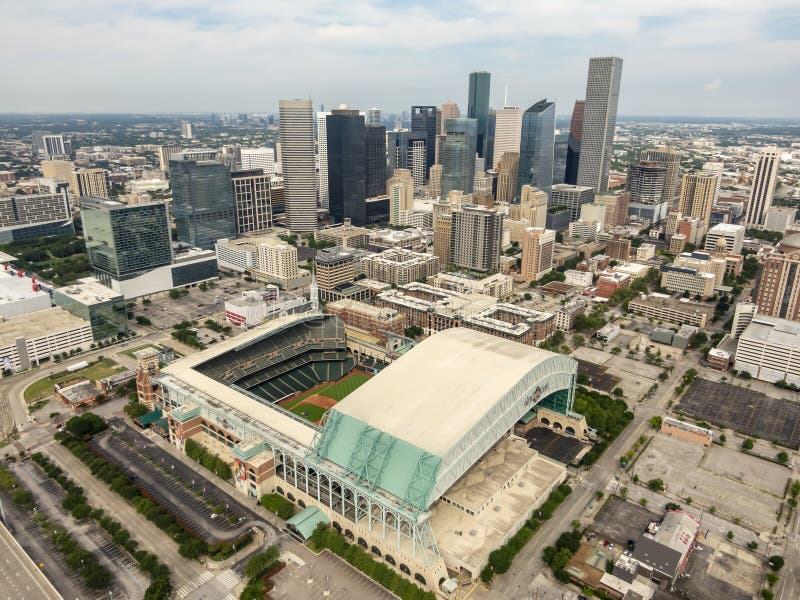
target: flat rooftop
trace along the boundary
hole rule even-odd
[[[0,322],[0,347],[11,345],[17,337],[24,337],[30,339],[36,338],[51,334],[55,334],[84,327],[90,327],[88,322],[58,307],[43,310],[12,318]]]
[[[56,288],[57,291],[85,305],[90,305],[123,298],[122,294],[104,285],[97,279],[93,277],[78,279],[75,283],[60,288]]]
[[[335,410],[359,420],[439,457],[443,456],[504,396],[537,365],[557,355],[547,351],[465,328],[452,328],[431,336],[357,389],[336,405]]]
[[[740,336],[740,341],[750,341],[789,348],[796,349],[800,348],[800,323],[784,319],[761,315],[756,315]]]
[[[31,278],[26,276],[20,277],[11,274],[10,271],[0,270],[0,304],[39,297],[46,296],[49,294],[41,290],[34,292],[32,288],[32,282]]]

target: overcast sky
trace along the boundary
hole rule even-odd
[[[800,4],[795,0],[527,0],[507,2],[487,0],[414,0],[373,2],[358,0],[37,0],[3,3],[0,33],[3,84],[0,88],[0,112],[274,112],[280,97],[308,97],[329,107],[344,103],[360,109],[377,106],[389,113],[417,104],[438,104],[451,98],[465,107],[469,71],[486,69],[492,72],[492,106],[502,106],[504,86],[509,86],[509,103],[525,107],[544,97],[556,101],[558,114],[570,113],[574,99],[583,97],[589,56],[616,55],[624,58],[619,112],[628,115],[675,115],[745,117],[800,117]]]

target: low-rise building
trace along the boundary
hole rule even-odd
[[[772,382],[784,381],[789,384],[800,385],[800,323],[779,318],[756,314],[740,336],[735,355],[734,368],[741,373],[746,372],[756,379]]]
[[[628,310],[633,313],[640,314],[651,319],[679,324],[687,324],[705,328],[709,323],[714,314],[714,305],[697,302],[684,298],[657,293],[649,294],[641,294],[637,297],[630,300],[628,306]]]
[[[312,310],[312,303],[303,296],[280,295],[277,286],[269,286],[264,290],[248,291],[242,292],[240,297],[225,301],[225,320],[233,325],[246,328],[260,325],[269,320],[287,314],[295,314]]]
[[[697,268],[689,267],[682,267],[674,264],[662,266],[661,287],[673,292],[687,292],[693,296],[699,296],[702,298],[707,298],[714,294],[716,278],[714,274],[701,272]]]
[[[363,261],[364,273],[368,278],[396,285],[402,285],[414,281],[424,281],[429,277],[439,272],[439,258],[433,255],[415,252],[400,248],[395,248],[366,257]]]
[[[708,353],[706,357],[707,362],[710,368],[724,372],[727,371],[730,365],[731,355],[729,352],[718,348],[712,348]]]
[[[20,316],[50,308],[52,304],[50,296],[37,282],[36,278],[27,277],[23,270],[12,268],[6,262],[4,270],[0,270],[0,318],[5,319]]]
[[[537,345],[551,335],[555,328],[555,317],[553,313],[538,311],[512,304],[504,303],[498,303],[464,318],[462,326],[466,327],[529,345]]]
[[[513,278],[507,274],[498,273],[479,279],[457,272],[439,273],[428,278],[427,283],[439,288],[465,293],[479,293],[501,299],[509,297],[513,292]]]
[[[574,269],[570,269],[564,272],[565,278],[564,283],[584,288],[592,285],[594,277],[592,272],[588,271],[582,271]]]
[[[640,564],[640,572],[644,571],[651,579],[666,580],[672,585],[685,568],[690,554],[694,548],[696,538],[700,529],[700,521],[692,515],[679,511],[671,510],[665,516],[654,535],[648,534],[640,537],[630,557]]]
[[[371,230],[366,228],[354,226],[351,223],[350,219],[344,219],[344,223],[315,231],[314,236],[316,241],[323,241],[333,243],[338,248],[366,248],[368,244]]]
[[[83,409],[90,408],[96,405],[99,399],[103,396],[103,392],[99,389],[87,379],[78,379],[61,384],[56,384],[54,391],[56,398],[60,400],[65,406],[77,412]]]
[[[660,431],[665,434],[682,440],[700,444],[707,447],[711,446],[713,439],[713,431],[709,429],[690,423],[669,417],[662,418]]]
[[[575,319],[580,315],[584,313],[587,305],[583,300],[578,299],[566,303],[558,307],[554,312],[555,318],[555,328],[559,330],[567,332],[573,330],[575,323]]]
[[[406,326],[406,318],[395,309],[371,305],[363,302],[346,299],[327,304],[325,308],[326,312],[337,315],[350,327],[363,331],[385,342],[387,332],[402,334]]]
[[[642,243],[639,247],[635,249],[636,253],[635,258],[636,262],[643,263],[655,257],[655,252],[656,248],[654,244],[650,243]]]
[[[385,250],[404,249],[416,252],[424,252],[427,246],[426,242],[421,231],[416,230],[410,231],[406,230],[384,229],[370,230],[369,240],[367,248],[373,252],[382,252]]]
[[[52,290],[54,304],[91,324],[94,340],[115,339],[119,334],[127,331],[127,309],[124,295],[104,285],[94,277],[80,279],[69,285]]]
[[[598,279],[596,295],[603,298],[609,298],[618,290],[630,285],[632,278],[629,274],[618,272],[614,270],[606,270],[599,273]]]

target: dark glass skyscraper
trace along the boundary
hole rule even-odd
[[[415,105],[411,107],[411,130],[418,139],[424,137],[426,145],[425,173],[424,178],[425,182],[428,182],[430,168],[435,163],[435,159],[437,127],[437,106],[425,106]]]
[[[357,110],[335,109],[326,118],[329,204],[329,214],[333,222],[341,223],[348,217],[354,225],[366,225],[366,130],[364,117]]]
[[[81,214],[88,256],[92,267],[99,280],[109,287],[111,279],[119,281],[131,279],[149,271],[172,263],[171,237],[166,204],[156,203],[129,205],[104,199],[85,197],[80,200]]]
[[[404,129],[387,132],[387,148],[388,166],[387,177],[391,177],[396,169],[407,169],[411,171],[414,178],[415,186],[424,186],[427,152],[426,135],[422,133],[417,133]]]
[[[477,123],[477,138],[476,145],[479,156],[485,159],[487,136],[488,138],[489,118],[490,84],[491,74],[485,71],[470,72],[469,79],[468,106],[468,118],[476,119]],[[485,165],[489,169],[491,165]]]
[[[555,135],[554,148],[553,177],[553,185],[564,183],[567,163],[569,134],[568,132],[561,132]]]
[[[531,106],[523,113],[522,122],[518,179],[517,196],[521,196],[521,189],[523,185],[531,185],[549,194],[553,181],[554,145],[555,113],[555,104],[544,99]]]
[[[578,168],[579,164],[581,145],[583,122],[585,101],[576,99],[571,118],[567,154],[567,158],[564,183],[574,185],[577,183]]]
[[[222,238],[236,238],[235,208],[232,189],[230,169],[221,162],[214,160],[193,160],[190,153],[176,153],[170,157],[170,183],[173,199],[173,209],[177,232],[177,240],[204,249],[213,249],[215,241]]]
[[[477,120],[469,118],[459,118],[457,119],[446,119],[445,124],[446,139],[441,144],[442,177],[441,186],[441,197],[446,198],[449,190],[459,190],[470,194],[473,190],[475,175],[475,162],[477,131]]]
[[[375,197],[386,193],[387,167],[386,142],[386,130],[384,126],[380,125],[367,125],[366,130],[366,197]]]

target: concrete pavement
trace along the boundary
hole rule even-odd
[[[13,537],[5,526],[0,522],[0,585],[3,589],[3,596],[10,600],[14,599],[25,600],[36,598],[43,600],[62,600],[62,597]]]

